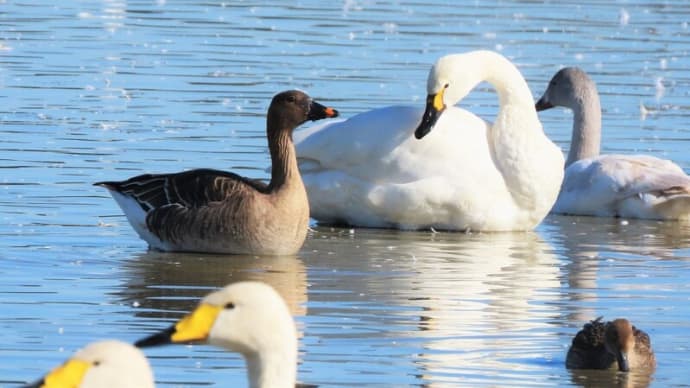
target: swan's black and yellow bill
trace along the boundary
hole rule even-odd
[[[431,94],[427,96],[425,112],[424,113],[421,122],[415,131],[415,136],[417,139],[421,139],[431,131],[444,110],[446,109],[443,99],[445,88],[442,88],[437,94]]]
[[[549,102],[543,97],[542,96],[535,104],[535,108],[537,111],[541,111],[549,109],[554,107],[554,105]]]
[[[334,118],[339,116],[339,112],[333,108],[327,107],[312,100],[310,104],[309,111],[307,117],[308,119],[313,121],[328,118]]]
[[[42,379],[31,384],[23,386],[23,388],[53,388],[78,387],[81,383],[87,371],[91,366],[91,364],[84,361],[73,359],[71,359],[66,362],[49,373]]]
[[[175,343],[201,342],[206,341],[216,319],[223,307],[202,303],[190,314],[186,316],[174,325],[162,331],[140,340],[135,343],[136,347],[143,348]]]

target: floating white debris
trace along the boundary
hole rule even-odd
[[[621,8],[619,12],[619,23],[621,26],[625,26],[628,25],[630,19],[630,15],[628,11],[623,8]]]
[[[649,111],[644,105],[641,101],[639,105],[640,116],[640,120],[644,121],[650,112]]]
[[[665,92],[665,88],[663,82],[663,78],[661,77],[657,77],[655,81],[655,91],[656,89],[655,97],[657,102],[659,102],[662,97],[664,96]]]
[[[627,220],[621,220],[619,223],[619,224],[624,226],[629,224],[629,221]]]
[[[394,23],[388,22],[383,24],[384,32],[390,34],[396,33],[398,29],[398,25]]]

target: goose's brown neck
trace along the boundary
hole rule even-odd
[[[270,191],[278,190],[288,182],[295,179],[300,179],[295,149],[291,134],[292,130],[285,129],[281,130],[269,130],[267,133],[272,164],[271,180],[269,186]]]

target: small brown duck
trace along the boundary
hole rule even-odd
[[[302,91],[290,90],[275,95],[269,107],[267,117],[267,137],[272,163],[271,181],[267,184],[228,172],[210,169],[198,169],[172,174],[146,174],[118,182],[99,182],[94,184],[107,188],[141,238],[148,242],[150,248],[166,251],[188,251],[235,254],[288,255],[296,253],[301,247],[306,237],[309,218],[309,207],[306,191],[299,172],[292,134],[295,128],[309,120],[337,117],[338,113],[335,109],[318,104]]]
[[[648,368],[655,368],[656,362],[649,336],[634,326],[626,319],[617,319],[613,321],[602,322],[602,316],[585,325],[576,335],[568,352],[566,360],[566,367],[572,369],[604,369],[615,368],[625,372],[631,369]]]

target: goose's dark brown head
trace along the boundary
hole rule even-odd
[[[303,92],[295,90],[280,92],[274,96],[268,110],[268,130],[292,130],[307,121],[312,121],[321,119],[337,117],[338,113],[335,109],[322,105],[316,102],[309,96]]]

